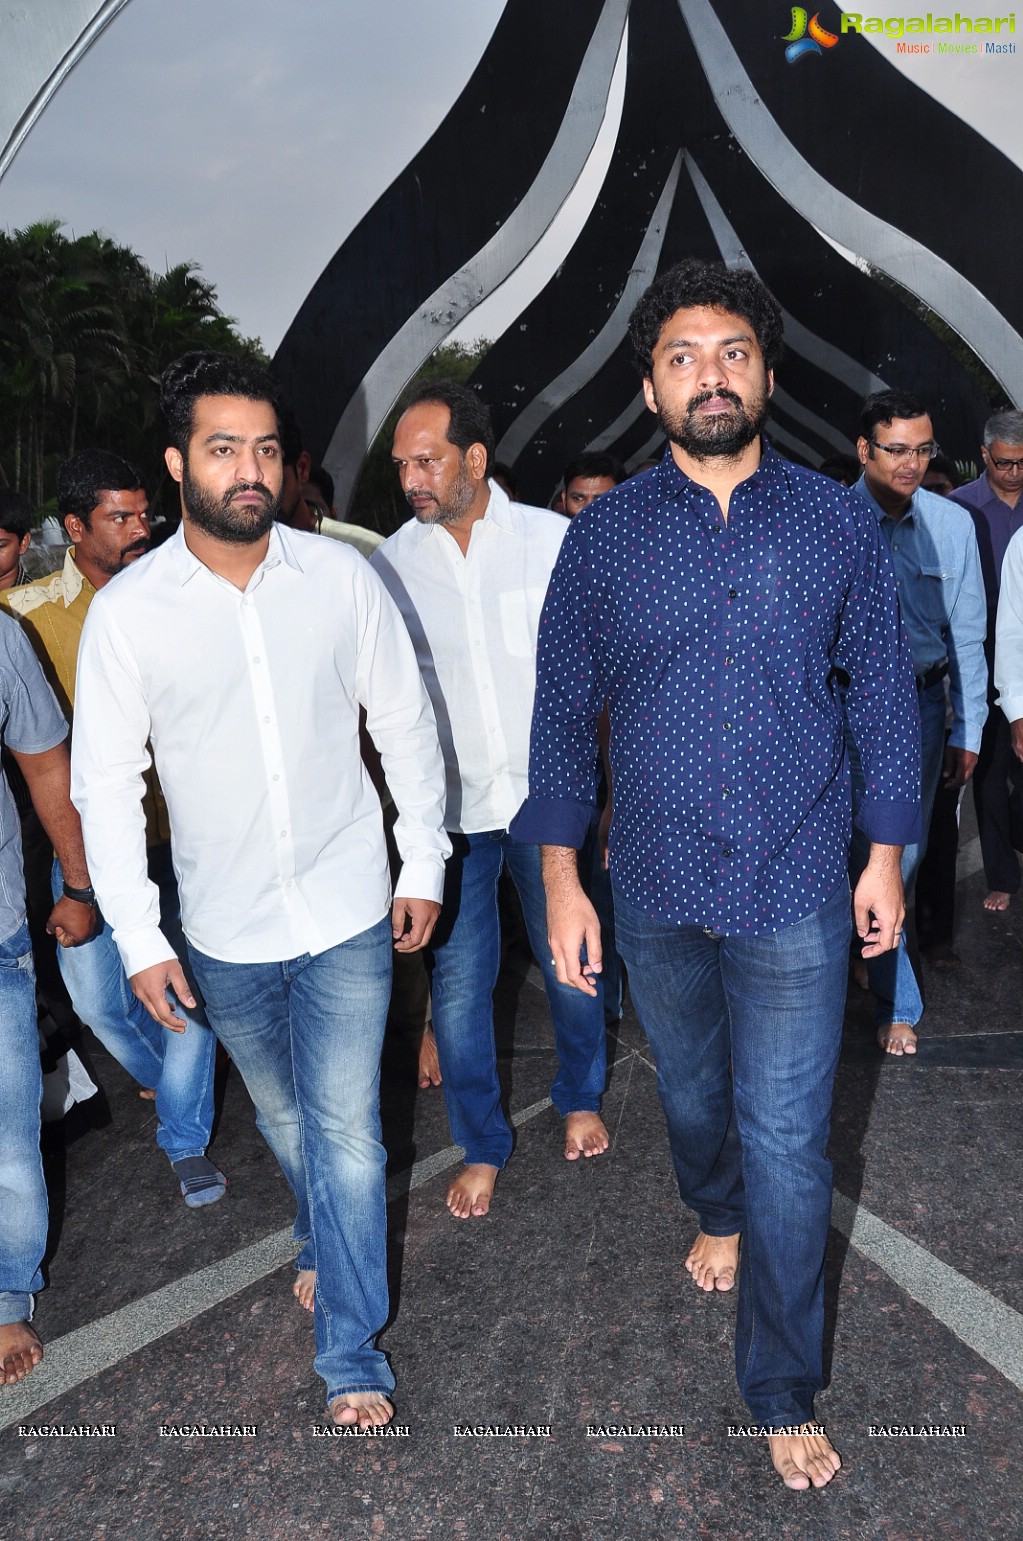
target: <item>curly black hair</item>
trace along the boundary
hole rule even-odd
[[[630,316],[629,329],[636,364],[642,376],[650,377],[654,348],[667,321],[680,309],[708,307],[739,315],[752,326],[767,370],[775,369],[783,353],[783,325],[781,311],[772,294],[753,272],[689,257],[660,275],[640,299]]]
[[[253,401],[266,401],[279,413],[278,389],[268,370],[249,358],[213,351],[192,351],[171,362],[161,376],[160,401],[172,444],[180,451],[185,451],[193,430],[195,401],[202,396],[234,396]]]

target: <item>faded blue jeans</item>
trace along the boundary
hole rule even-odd
[[[547,937],[546,906],[538,846],[514,843],[505,831],[452,835],[453,852],[446,866],[443,906],[428,956],[432,972],[432,1011],[449,1123],[454,1141],[465,1149],[465,1162],[503,1167],[511,1151],[512,1135],[501,1105],[494,1032],[492,999],[500,964],[498,881],[505,863],[518,892],[531,949],[543,975],[554,1028],[558,1070],[550,1094],[559,1112],[598,1111],[606,1077],[606,1032],[601,988],[593,998],[557,981]]]
[[[211,1024],[239,1070],[256,1108],[256,1123],[279,1162],[297,1201],[295,1236],[304,1243],[296,1267],[316,1270],[314,1309],[317,1372],[327,1384],[327,1404],[344,1393],[393,1390],[394,1377],[375,1341],[387,1318],[385,1163],[379,1108],[380,1060],[391,985],[392,935],[389,915],[366,931],[318,955],[265,963],[231,963],[211,958],[190,945],[189,952]]]
[[[215,1039],[201,1006],[190,1010],[175,1001],[175,1014],[187,1020],[184,1033],[173,1032],[156,1023],[132,992],[108,923],[83,946],[57,949],[61,973],[76,1013],[124,1069],[142,1086],[156,1090],[157,1143],[171,1162],[204,1154],[209,1143],[214,1111]],[[149,874],[160,890],[162,934],[188,971],[188,957],[181,928],[177,888],[167,844],[149,850]],[[52,877],[54,899],[60,895],[63,878],[60,863],[55,860]]]
[[[631,995],[656,1063],[658,1083],[680,1194],[709,1236],[742,1233],[736,1332],[736,1365],[739,1388],[756,1422],[776,1426],[803,1423],[813,1416],[813,1397],[823,1384],[823,1273],[831,1205],[831,1166],[826,1154],[834,1074],[838,1062],[846,991],[850,900],[844,882],[817,912],[779,931],[759,936],[716,936],[697,926],[678,926],[646,916],[614,890],[619,950],[629,970]]]
[[[33,1295],[44,1287],[40,1268],[46,1244],[48,1208],[40,1148],[40,1107],[42,1090],[33,960],[27,924],[24,920],[19,929],[0,943],[0,1326],[31,1319]]]
[[[921,735],[921,839],[917,844],[905,846],[901,860],[901,870],[907,905],[912,895],[917,873],[926,852],[927,831],[944,761],[946,708],[943,681],[920,693]],[[913,965],[909,958],[905,929],[898,948],[867,960],[867,975],[875,1006],[875,1022],[878,1027],[886,1027],[895,1022],[916,1025],[923,1014],[924,1007]],[[850,853],[850,876],[854,887],[867,862],[870,844],[859,829],[854,828]],[[854,809],[862,796],[864,787],[859,758],[854,745],[848,741]]]

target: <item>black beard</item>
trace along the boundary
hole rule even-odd
[[[268,533],[279,513],[281,504],[280,496],[275,498],[261,483],[238,483],[218,498],[191,477],[186,463],[183,470],[182,493],[185,508],[192,523],[205,533],[222,542],[242,545],[253,544]],[[250,505],[240,509],[232,508],[232,499],[241,492],[258,492],[265,499],[262,508]]]
[[[713,392],[705,392],[690,401],[684,414],[667,411],[657,403],[657,420],[667,438],[695,460],[722,459],[736,459],[761,433],[768,417],[768,399],[766,395],[752,403],[752,415],[738,396],[726,389]],[[733,412],[702,418],[696,414],[699,406],[714,398],[721,398],[732,404]]]

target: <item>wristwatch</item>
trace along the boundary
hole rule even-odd
[[[74,888],[64,880],[62,888],[63,896],[73,901],[94,907],[97,901],[95,891],[91,885],[84,888]]]

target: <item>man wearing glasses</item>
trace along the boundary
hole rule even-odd
[[[984,655],[986,606],[977,541],[969,514],[920,486],[929,464],[938,451],[931,420],[924,406],[908,392],[889,390],[871,395],[863,405],[857,449],[864,473],[852,493],[865,499],[876,516],[892,556],[901,609],[913,659],[921,724],[921,842],[905,847],[902,858],[903,885],[908,899],[924,852],[932,805],[939,781],[949,788],[964,786],[976,766],[987,709],[987,667]],[[924,1007],[903,936],[896,950],[867,959],[867,976],[874,997],[879,1046],[894,1055],[916,1053],[916,1027]],[[854,834],[851,861],[854,871],[867,860]],[[865,788],[854,753],[854,803]],[[946,748],[946,676],[953,721]]]
[[[984,426],[982,451],[984,472],[951,496],[967,510],[973,519],[980,555],[988,613],[986,650],[991,684],[989,716],[985,725],[973,785],[973,792],[985,874],[989,889],[983,907],[990,912],[1006,911],[1020,884],[1020,871],[1013,835],[1020,839],[1013,816],[1009,784],[1016,763],[1005,713],[995,704],[994,675],[995,629],[1002,565],[1010,541],[1023,522],[1023,411],[1005,410],[992,415]]]

